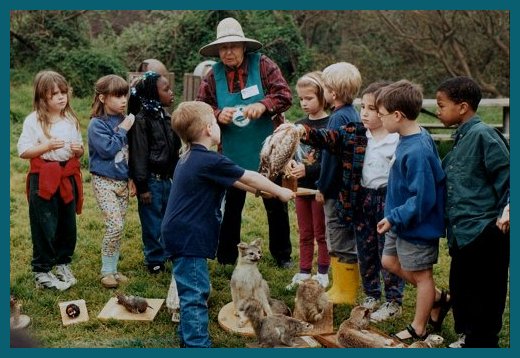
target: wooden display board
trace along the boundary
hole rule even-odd
[[[301,337],[296,337],[294,340],[294,346],[290,347],[285,345],[278,345],[272,348],[317,348],[321,347],[320,343],[312,337],[310,336],[299,336]],[[246,346],[248,348],[263,348],[256,342],[254,343],[247,343]]]
[[[112,319],[121,320],[148,321],[153,321],[153,320],[160,309],[165,299],[159,299],[145,298],[151,308],[149,307],[145,312],[141,313],[132,313],[127,310],[123,305],[117,303],[117,298],[112,297],[107,303],[97,317],[98,318],[104,320]]]
[[[89,316],[85,299],[80,299],[76,300],[64,302],[59,302],[58,304],[60,311],[62,322],[64,326],[66,326],[78,323],[85,322],[89,320]],[[78,306],[80,310],[80,315],[74,318],[69,317],[66,313],[66,307],[70,304],[74,304]]]
[[[219,324],[225,331],[235,333],[243,336],[250,337],[254,337],[255,335],[254,331],[249,321],[248,321],[244,327],[238,327],[239,318],[235,315],[233,302],[229,302],[229,303],[223,306],[218,315],[218,320]]]

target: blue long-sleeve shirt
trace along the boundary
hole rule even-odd
[[[339,155],[333,154],[325,148],[322,152],[322,156],[320,176],[317,182],[316,182],[318,190],[323,194],[326,199],[337,199],[342,183],[342,161]],[[335,130],[352,122],[361,122],[359,114],[352,105],[346,105],[336,109],[331,113],[327,129],[331,129]]]
[[[436,244],[439,238],[445,234],[444,214],[446,183],[446,176],[442,168],[440,159],[434,142],[426,130],[422,129],[420,133],[401,137],[396,150],[396,156],[389,175],[385,209],[385,216],[392,225],[392,230],[400,237],[411,242]]]
[[[89,168],[90,172],[97,175],[119,180],[127,180],[129,175],[128,164],[128,148],[127,131],[117,126],[125,119],[120,116],[108,116],[104,118],[93,117],[89,124],[87,133],[88,137],[89,153]]]

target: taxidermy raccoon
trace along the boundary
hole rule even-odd
[[[323,317],[324,311],[328,305],[328,298],[323,287],[319,283],[319,282],[313,279],[305,279],[299,286],[296,293],[295,302],[295,307],[294,312],[296,316],[308,322],[314,323],[321,320]]]
[[[241,302],[240,308],[244,313],[246,317],[250,320],[259,343],[263,347],[273,347],[279,345],[293,346],[295,336],[312,329],[312,324],[290,317],[278,314],[271,315],[266,317],[263,316],[263,309],[260,303],[256,299],[250,298]]]

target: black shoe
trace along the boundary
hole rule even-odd
[[[280,268],[285,269],[289,269],[293,267],[294,265],[294,263],[290,260],[286,260],[288,261],[281,261],[277,262],[277,266]]]
[[[149,273],[153,274],[157,274],[165,271],[165,267],[164,264],[156,264],[154,265],[148,265],[148,269]]]

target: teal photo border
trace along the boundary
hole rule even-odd
[[[7,29],[10,21],[10,10],[25,10],[82,9],[103,10],[118,9],[131,10],[154,9],[190,10],[229,9],[271,9],[290,10],[294,9],[311,10],[374,10],[378,9],[393,10],[459,10],[463,9],[482,10],[510,10],[511,40],[517,30],[515,23],[517,13],[513,11],[516,1],[498,0],[491,1],[471,0],[448,0],[426,1],[395,0],[391,1],[375,0],[370,1],[334,0],[311,1],[307,0],[265,0],[256,2],[229,0],[196,0],[186,1],[158,0],[137,1],[133,0],[119,1],[80,0],[72,1],[48,0],[5,0],[1,2],[0,23],[5,32],[0,31],[3,51],[0,56],[1,66],[1,105],[0,136],[0,166],[9,167],[9,56],[9,37]],[[299,357],[313,357],[317,356],[349,358],[353,356],[372,357],[400,357],[416,355],[429,356],[493,357],[519,355],[516,346],[516,329],[515,308],[510,309],[510,348],[489,350],[477,349],[470,350],[458,349],[402,350],[362,349],[302,349],[290,350],[226,348],[219,348],[208,351],[197,349],[193,350],[137,349],[99,349],[95,351],[88,349],[54,349],[34,348],[30,350],[9,348],[7,297],[9,293],[9,215],[10,211],[9,202],[10,183],[7,175],[0,175],[0,186],[1,248],[0,271],[2,284],[0,285],[2,308],[0,322],[4,322],[5,328],[0,334],[0,349],[2,356],[29,355],[40,358],[52,358],[90,355],[147,357],[159,355],[174,357],[182,356],[187,357],[194,354],[220,358],[237,357],[248,357],[281,356],[289,354]],[[516,296],[516,257],[519,244],[515,234],[516,228],[514,223],[511,230],[510,307],[514,306],[513,300]],[[511,66],[510,99],[512,103],[516,92],[516,68]],[[516,133],[515,106],[513,102],[511,113],[511,133]],[[511,41],[511,64],[514,64],[518,47],[515,41]],[[517,165],[512,159],[511,182],[515,182],[516,173],[514,169]],[[516,188],[512,187],[511,192],[514,203],[516,195]],[[512,142],[511,148],[514,152],[516,147]],[[172,326],[171,335],[176,334]],[[482,289],[486,289],[484,282]]]

